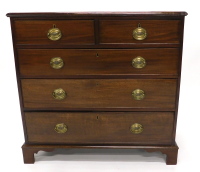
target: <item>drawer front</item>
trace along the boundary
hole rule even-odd
[[[14,24],[15,28],[15,36],[16,44],[32,44],[39,45],[46,44],[50,45],[69,44],[94,44],[94,24],[93,20],[39,20],[16,20]],[[53,31],[48,31],[54,27],[60,30],[61,34],[61,38],[58,40],[50,40],[47,35],[49,32],[54,36],[53,34],[57,33]]]
[[[49,143],[60,144],[64,143],[69,144],[110,144],[108,143],[117,144],[122,144],[124,145],[129,144],[152,145],[157,144],[161,145],[166,144],[171,144],[174,118],[174,114],[170,112],[152,112],[154,113],[147,112],[143,112],[139,113],[135,112],[129,112],[125,113],[121,112],[111,113],[105,113],[101,112],[95,113],[67,113],[59,112],[55,113],[35,112],[27,112],[25,114],[28,138],[29,143]],[[138,129],[134,128],[136,123],[141,125],[137,128]],[[130,131],[132,128],[132,132]]]
[[[177,20],[101,20],[100,23],[100,43],[104,44],[105,43],[129,43],[127,44],[134,43],[180,43],[179,41],[181,37],[180,32],[179,33],[181,26],[181,21]],[[140,23],[141,27],[145,29],[147,34],[147,37],[143,40],[137,40],[133,38],[133,30],[137,28],[139,23]]]
[[[122,75],[122,74],[131,76],[138,75],[153,75],[151,76],[160,75],[178,75],[177,69],[178,63],[179,50],[175,48],[157,48],[159,49],[154,49],[116,50],[112,49],[108,50],[102,50],[98,49],[92,50],[78,50],[74,49],[70,50],[64,49],[22,49],[18,50],[20,73],[21,77],[43,78],[48,77],[80,77],[84,75],[90,76],[99,75]],[[141,66],[139,61],[133,62],[139,58],[137,57],[141,57],[145,60],[141,62],[146,65]],[[58,63],[56,66],[56,62]],[[134,63],[136,64],[134,67]],[[136,68],[141,67],[143,68]]]
[[[176,84],[177,85],[176,79],[67,79],[22,79],[22,89],[24,104],[24,108],[29,109],[44,109],[63,110],[72,108],[77,110],[83,108],[126,108],[134,108],[139,109],[144,108],[148,108],[152,109],[157,108],[169,108],[174,111],[175,107]],[[144,94],[142,91],[132,93],[133,91],[139,89],[144,90]],[[53,97],[59,98],[60,95],[64,100],[58,100]],[[140,100],[135,100],[135,98],[144,98]],[[63,91],[59,91],[58,88],[62,88]],[[66,94],[63,93],[64,90]],[[54,97],[51,95],[54,94]]]

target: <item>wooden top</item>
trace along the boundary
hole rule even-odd
[[[35,13],[37,12],[31,13],[9,13],[5,16],[10,17],[24,17],[22,18],[31,17],[59,17],[82,16],[131,16],[152,16],[186,16],[187,14],[187,12],[181,11],[149,11],[147,12],[41,12]]]

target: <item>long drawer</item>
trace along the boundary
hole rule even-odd
[[[176,79],[22,79],[21,81],[22,87],[22,91],[24,103],[24,108],[27,109],[38,110],[42,109],[57,110],[63,110],[73,108],[77,110],[83,108],[137,108],[135,109],[148,108],[152,109],[159,108],[170,108],[170,110],[175,110],[175,99],[177,82]]]
[[[26,123],[28,138],[28,142],[33,143],[42,143],[49,144],[47,143],[62,144],[62,143],[69,144],[110,144],[108,143],[117,144],[121,144],[125,145],[128,144],[135,145],[133,144],[155,145],[159,145],[170,144],[172,140],[172,135],[174,118],[174,114],[170,112],[143,112],[139,113],[135,112],[128,112],[126,113],[122,112],[108,113],[104,112],[86,113],[70,113],[58,112],[54,113],[36,112],[25,112]]]
[[[112,75],[125,75],[128,77],[137,75],[156,76],[165,75],[163,76],[170,75],[176,77],[178,74],[177,67],[178,65],[179,49],[173,48],[158,48],[156,49],[136,49],[132,50],[130,49],[124,50],[110,49],[106,50],[96,49],[92,50],[76,49],[19,49],[18,52],[19,63],[20,73],[20,77],[33,78],[38,78],[55,77],[59,78],[74,77],[90,77],[98,75],[106,77],[105,75],[108,77]]]

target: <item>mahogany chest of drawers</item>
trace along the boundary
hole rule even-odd
[[[115,13],[7,13],[11,20],[16,69],[25,139],[25,143],[22,147],[24,159],[24,163],[34,163],[34,154],[41,150],[46,151],[52,151],[57,148],[111,148],[134,149],[144,149],[150,152],[159,151],[167,155],[166,164],[176,164],[177,160],[178,147],[175,142],[175,138],[177,118],[180,81],[183,38],[184,18],[187,14],[186,12],[117,12]]]

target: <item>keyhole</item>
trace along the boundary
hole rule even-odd
[[[97,121],[99,119],[98,115],[97,117]]]
[[[99,57],[98,51],[96,54],[96,57]]]

